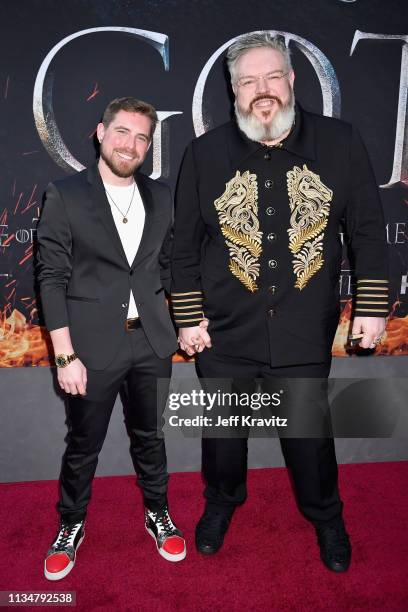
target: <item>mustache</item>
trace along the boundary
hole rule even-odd
[[[276,96],[272,95],[264,94],[260,94],[255,97],[251,102],[249,106],[249,111],[252,112],[254,104],[261,100],[269,100],[276,101],[280,108],[282,108],[283,104],[280,98]]]
[[[136,159],[138,159],[138,156],[136,151],[132,150],[119,149],[115,149],[116,152],[121,153],[125,155],[131,156],[135,158]]]

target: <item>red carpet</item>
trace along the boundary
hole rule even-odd
[[[76,610],[159,611],[229,611],[378,610],[390,612],[408,611],[408,542],[407,527],[408,505],[408,461],[340,466],[340,483],[345,506],[345,516],[354,547],[352,566],[347,574],[331,574],[320,562],[313,529],[297,512],[285,469],[251,470],[249,476],[249,500],[237,512],[223,548],[216,557],[202,558],[194,549],[194,526],[202,510],[201,479],[199,474],[176,474],[171,477],[170,496],[172,514],[186,535],[188,548],[186,560],[172,565],[157,554],[153,541],[144,529],[141,499],[132,477],[97,478],[94,484],[93,498],[88,517],[86,537],[79,551],[76,567],[67,578],[57,583],[47,582],[42,575],[44,554],[54,535],[58,520],[54,508],[57,488],[55,482],[1,484],[1,508],[0,590],[35,591],[76,591],[77,601]]]

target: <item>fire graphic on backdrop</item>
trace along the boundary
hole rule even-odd
[[[48,365],[49,361],[47,354],[50,350],[50,341],[46,339],[44,332],[39,334],[41,328],[33,323],[37,320],[37,301],[35,295],[21,295],[19,288],[19,281],[14,274],[5,273],[0,275],[6,279],[2,299],[4,306],[0,311],[0,367],[8,367],[28,365]],[[22,247],[17,262],[13,261],[13,267],[17,264],[24,275],[32,276],[33,260],[33,236],[35,232],[33,225],[38,219],[40,212],[38,204],[38,185],[34,184],[27,192],[17,190],[17,180],[13,181],[11,192],[13,203],[10,209],[5,208],[0,215],[0,253],[6,260],[10,249]],[[22,227],[19,220],[22,216],[29,229]],[[36,151],[22,152],[23,156],[30,155]],[[16,231],[10,230],[11,226],[17,226]]]
[[[45,366],[50,365],[51,343],[45,328],[31,323],[22,313],[15,309],[9,316],[2,315],[0,322],[0,367],[39,366]],[[404,317],[390,317],[382,344],[375,351],[376,355],[408,355],[408,316]],[[333,346],[333,356],[340,357],[347,357],[345,346],[350,327],[351,301],[348,301],[343,310]],[[182,354],[178,353],[173,358],[173,362],[182,362],[188,360]]]
[[[24,315],[15,309],[8,318],[3,318],[0,325],[0,367],[39,366],[45,366],[50,365],[51,346],[51,342],[47,333],[43,327],[29,323]]]

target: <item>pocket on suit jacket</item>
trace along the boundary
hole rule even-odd
[[[66,299],[70,300],[86,302],[95,303],[99,303],[101,299],[97,298],[92,298],[84,297],[80,296],[66,295]]]
[[[164,287],[161,287],[155,291],[155,293],[156,295],[163,291],[164,291]]]

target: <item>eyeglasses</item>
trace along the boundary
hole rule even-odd
[[[235,82],[239,87],[247,89],[251,89],[255,87],[259,79],[265,80],[268,85],[276,84],[285,76],[290,72],[286,72],[281,74],[269,73],[265,75],[260,75],[256,77],[255,76],[241,77]]]

